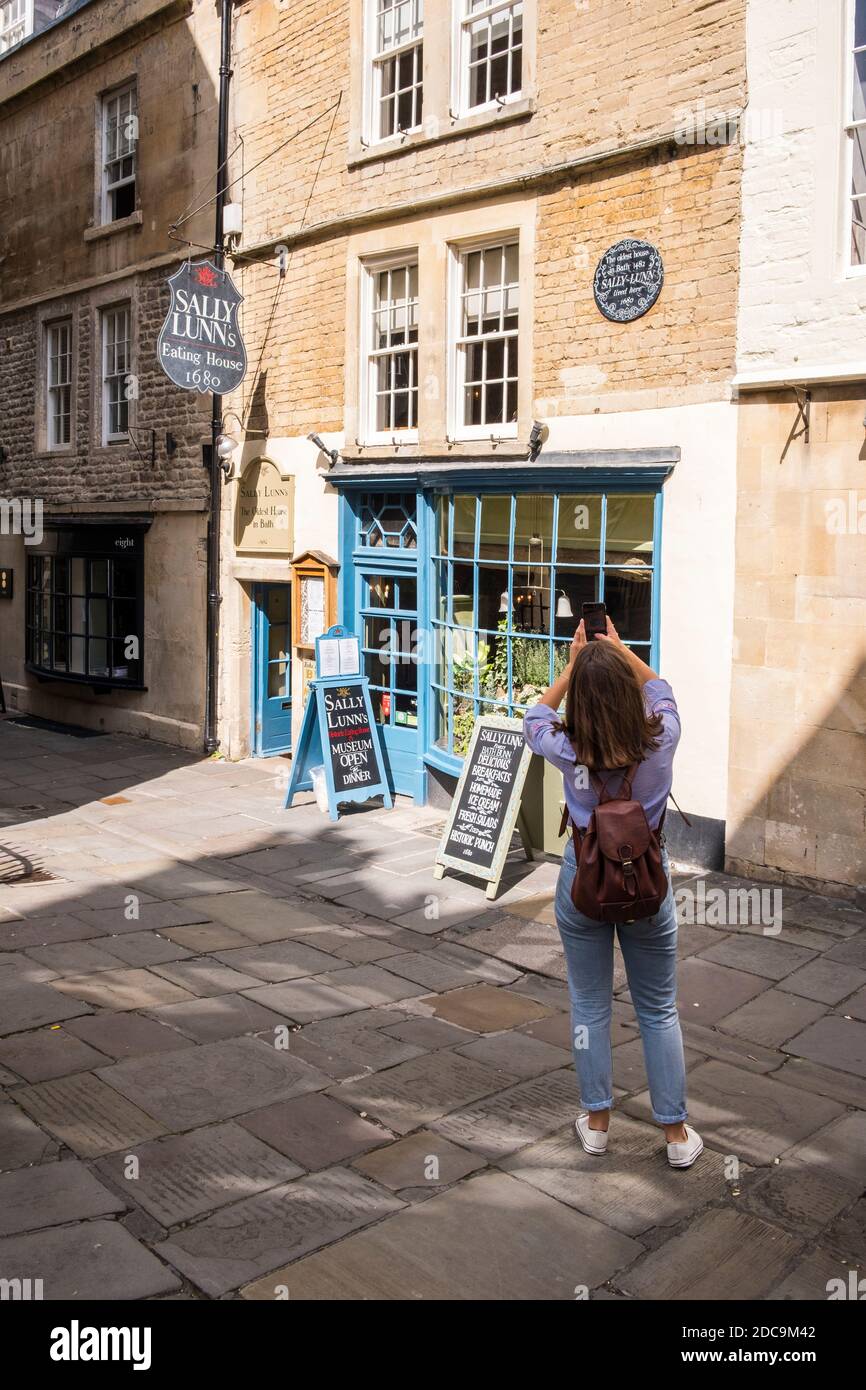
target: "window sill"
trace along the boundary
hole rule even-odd
[[[535,110],[535,99],[531,96],[507,103],[503,106],[457,116],[447,115],[436,121],[437,128],[434,133],[429,133],[429,126],[403,137],[393,138],[366,146],[353,142],[348,155],[347,165],[350,169],[399,156],[409,151],[468,135],[500,125],[530,118]]]
[[[138,209],[126,217],[113,222],[94,227],[87,227],[83,234],[84,241],[88,242],[109,237],[122,232],[141,226],[143,222],[142,210]]]
[[[24,668],[42,683],[58,683],[90,687],[94,694],[101,694],[128,691],[141,694],[149,689],[146,685],[98,678],[90,676],[49,671],[27,662]]]

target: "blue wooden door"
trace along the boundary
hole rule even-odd
[[[291,668],[291,584],[258,584],[254,586],[253,601],[252,682],[253,734],[253,752],[257,757],[290,752],[292,737]]]
[[[416,562],[413,554],[403,566],[384,562],[364,566],[360,573],[356,629],[362,636],[364,673],[368,676],[374,717],[379,725],[394,791],[415,795],[421,761],[418,690],[419,654],[417,579]]]

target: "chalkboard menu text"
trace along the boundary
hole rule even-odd
[[[476,721],[471,742],[437,854],[436,877],[441,877],[446,866],[486,879],[488,896],[494,898],[516,823],[529,859],[532,853],[522,820],[518,822],[521,794],[531,754],[524,740],[521,721],[499,716],[484,716]]]

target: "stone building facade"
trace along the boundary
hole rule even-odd
[[[158,0],[96,0],[68,7],[58,19],[0,57],[0,498],[4,500],[0,564],[12,571],[12,600],[0,604],[0,666],[8,707],[86,727],[124,730],[196,748],[201,747],[204,697],[205,549],[208,491],[201,446],[210,441],[209,398],[176,390],[158,368],[155,343],[170,299],[164,281],[190,249],[167,233],[204,181],[209,191],[215,160],[214,65],[218,58],[218,28],[211,6]],[[207,245],[213,210],[184,224],[184,237]],[[39,533],[22,534],[21,506],[39,509]]]
[[[866,164],[866,93],[862,79],[866,32],[864,0],[806,0],[795,6],[748,6],[748,68],[752,119],[746,129],[738,344],[739,488],[728,853],[734,867],[766,877],[834,883],[849,891],[866,883],[866,432],[866,351],[863,332],[866,307]]]
[[[506,708],[517,714],[560,661],[583,602],[603,597],[616,621],[675,685],[685,729],[675,791],[694,824],[689,836],[671,813],[674,836],[687,856],[721,864],[727,811],[729,675],[733,636],[736,409],[730,399],[735,360],[741,156],[736,123],[745,101],[745,5],[738,0],[641,6],[549,0],[484,5],[432,0],[421,6],[380,0],[287,5],[268,1],[235,7],[233,119],[242,148],[244,227],[234,272],[245,296],[243,322],[254,370],[234,402],[242,446],[225,498],[223,730],[232,753],[244,753],[255,739],[258,709],[249,705],[258,602],[294,576],[283,555],[233,556],[233,515],[246,468],[266,459],[295,490],[293,553],[315,547],[338,563],[336,617],[361,634],[395,785],[422,800],[448,797],[476,714]],[[625,239],[640,239],[660,251],[665,284],[649,312],[627,323],[604,317],[593,298],[594,271],[605,251]],[[553,779],[534,794],[537,842],[556,848],[559,794]],[[295,647],[283,703],[291,702],[295,737],[310,649]],[[517,368],[502,387],[503,336],[517,337]],[[471,291],[478,275],[496,287],[480,311]],[[402,670],[403,641],[422,652],[413,673]],[[707,112],[720,113],[721,137],[703,130]],[[476,331],[492,339],[479,353],[468,340]],[[530,444],[535,422],[542,428],[540,452]],[[587,535],[572,535],[581,507]]]

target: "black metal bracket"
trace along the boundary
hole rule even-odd
[[[793,387],[795,394],[798,410],[798,416],[794,423],[791,439],[803,438],[804,443],[809,444],[810,440],[810,412],[812,395],[810,390],[803,388]],[[798,429],[799,424],[803,427]]]

